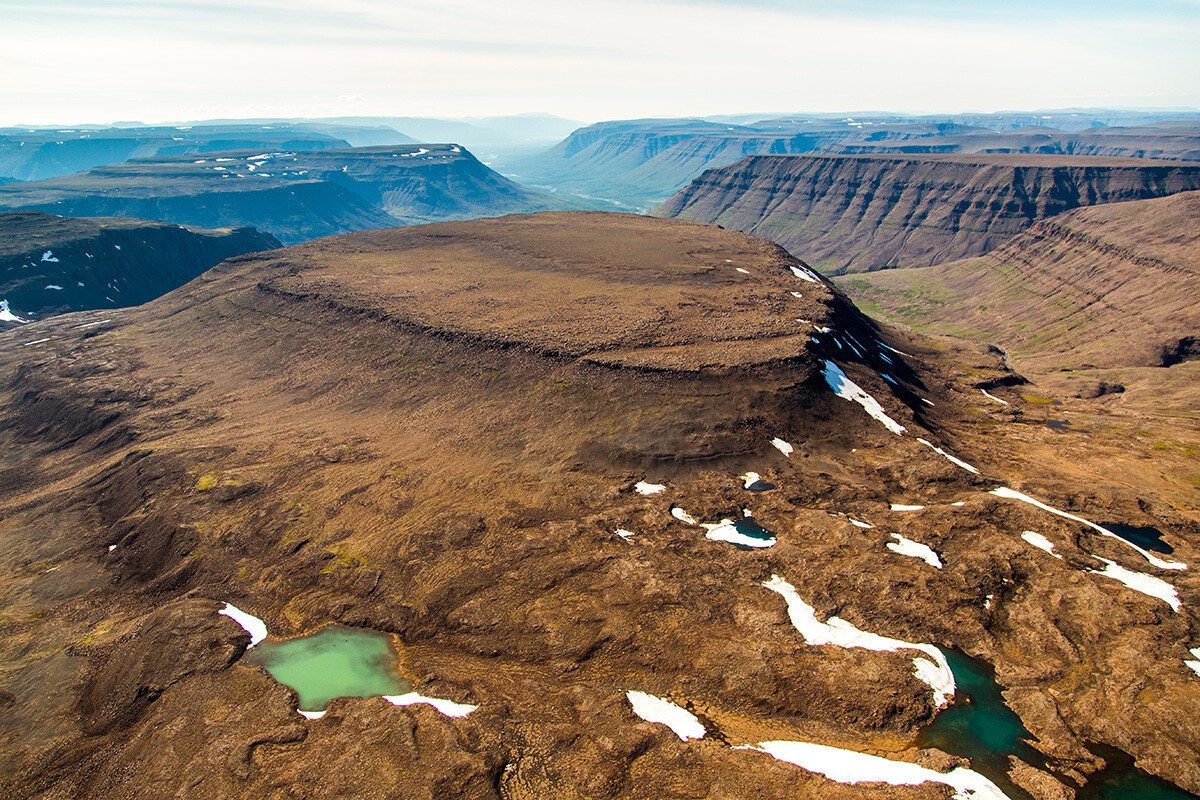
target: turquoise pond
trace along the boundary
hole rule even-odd
[[[388,636],[377,632],[341,626],[329,626],[312,635],[283,641],[263,641],[245,654],[244,664],[263,666],[275,680],[294,689],[299,694],[299,709],[303,711],[321,711],[334,697],[367,697],[404,694],[411,686],[399,675],[397,654]]]
[[[1033,738],[1013,711],[1004,703],[1000,688],[989,665],[957,651],[943,648],[956,680],[956,702],[939,713],[935,719],[921,734],[918,743],[921,747],[934,747],[971,760],[972,768],[990,778],[1013,800],[1031,800],[1030,795],[1014,785],[1007,776],[1010,754],[1040,769],[1055,772],[1054,765],[1028,743]],[[1196,796],[1136,768],[1131,757],[1117,749],[1091,744],[1091,749],[1107,761],[1108,766],[1095,775],[1077,794],[1078,800],[1196,800]]]

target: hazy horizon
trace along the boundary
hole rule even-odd
[[[1059,109],[1073,107],[1197,108],[1200,101],[1200,1],[1164,0],[1147,9],[1120,2],[990,0],[964,8],[947,0],[901,3],[858,0],[837,4],[775,0],[602,0],[586,4],[520,0],[502,6],[480,0],[447,0],[435,5],[375,0],[86,0],[0,0],[5,22],[0,37],[0,69],[8,77],[0,125],[81,125],[133,120],[149,123],[220,118],[366,116],[478,117],[543,112],[582,122],[650,117],[703,117],[748,108],[818,109],[893,108],[909,114]]]

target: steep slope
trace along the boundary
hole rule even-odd
[[[20,180],[32,181],[69,175],[103,165],[123,162],[131,159],[247,148],[262,150],[314,150],[350,146],[347,137],[358,138],[362,131],[325,126],[310,127],[302,124],[279,123],[268,125],[243,124],[201,125],[171,127],[93,128],[52,130],[38,129],[0,129],[0,174]],[[393,131],[392,143],[411,141]]]
[[[207,227],[254,226],[289,244],[325,235],[437,219],[453,219],[563,207],[556,198],[515,184],[483,166],[470,154],[456,145],[404,145],[306,152],[236,151],[145,159],[107,166],[64,178],[0,186],[0,208],[24,208],[76,216],[132,216]]]
[[[684,797],[853,798],[865,790],[821,777],[837,750],[806,770],[772,757],[770,742],[817,742],[927,768],[911,787],[871,782],[871,797],[933,799],[969,775],[958,758],[920,743],[946,692],[943,647],[988,658],[1039,749],[987,772],[1013,800],[1066,792],[1101,764],[1082,744],[1102,741],[1133,753],[1144,767],[1198,790],[1195,673],[1183,663],[1199,640],[1196,577],[1171,563],[1196,560],[1200,510],[1176,509],[1099,473],[1078,475],[1095,453],[1058,455],[1008,423],[982,418],[976,379],[1013,377],[984,353],[955,350],[873,324],[808,268],[771,243],[711,226],[625,215],[569,212],[356,233],[227,261],[179,290],[133,310],[61,316],[0,334],[0,566],[5,636],[0,639],[0,784],[8,796],[219,796]],[[335,698],[318,720],[297,715],[297,696],[240,659],[252,639],[220,611],[227,602],[262,619],[272,637],[303,635],[335,622],[390,634],[400,670],[420,695],[467,706],[397,706],[382,698]],[[994,490],[1009,482],[1082,516],[1158,527],[1175,552],[1154,562],[1115,537]],[[1173,587],[1180,607],[1121,585],[1099,557]],[[689,739],[651,721],[665,707],[630,691],[671,699],[667,720],[691,719]],[[1026,543],[1027,529],[1051,540],[1062,560]],[[858,630],[903,639],[885,648]]]
[[[278,240],[251,228],[209,230],[127,218],[68,218],[32,211],[0,212],[0,295],[13,315],[28,317],[91,309],[139,305],[179,287],[221,261],[237,255],[280,247]]]
[[[1200,164],[1154,162],[1146,160],[1022,155],[941,155],[813,156],[754,156],[725,168],[706,172],[652,213],[656,215],[710,222],[771,238],[830,273],[859,272],[898,267],[916,267],[986,253],[1037,221],[1080,206],[1154,197],[1200,188]]]
[[[879,140],[822,147],[819,152],[866,154],[897,153],[1024,153],[1056,155],[1149,158],[1173,160],[1200,160],[1200,123],[1157,127],[1111,128],[1095,128],[1069,133],[1039,126],[1000,131],[973,130],[915,140]]]

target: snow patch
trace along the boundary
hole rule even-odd
[[[1172,585],[1156,577],[1126,569],[1112,561],[1099,556],[1094,556],[1106,564],[1105,570],[1088,570],[1093,573],[1116,579],[1135,591],[1160,599],[1170,605],[1175,612],[1181,612],[1181,604],[1176,591]]]
[[[954,800],[1008,800],[1001,790],[983,775],[961,766],[945,774],[910,762],[895,761],[877,756],[829,746],[795,741],[764,741],[755,746],[743,746],[736,749],[753,749],[840,783],[884,782],[893,785],[915,785],[931,782],[946,784],[955,789]]]
[[[1198,674],[1200,674],[1200,647],[1195,648],[1191,648],[1190,652],[1197,660],[1185,660],[1184,664],[1190,668]]]
[[[989,399],[997,403],[1005,405],[1009,405],[1008,401],[1006,401],[991,394],[985,390],[981,389],[982,394]]]
[[[794,297],[798,299],[802,299],[803,296],[801,292],[791,291],[790,294]]]
[[[743,481],[744,488],[748,489],[760,480],[761,476],[755,472],[750,471],[738,477]]]
[[[632,538],[634,534],[630,531],[623,529],[616,529],[615,534],[623,539],[623,540],[628,541]]]
[[[953,673],[943,653],[934,645],[908,642],[861,631],[849,623],[835,616],[822,623],[817,620],[814,608],[803,601],[793,586],[776,574],[762,585],[783,596],[787,604],[789,617],[793,625],[810,646],[829,644],[845,648],[857,647],[877,651],[919,650],[933,660],[917,656],[913,659],[915,676],[933,689],[936,706],[941,707],[956,693]]]
[[[899,554],[921,559],[933,567],[940,569],[944,566],[935,551],[925,545],[897,534],[893,533],[892,537],[899,541],[895,543],[886,543],[887,548]]]
[[[750,274],[751,273],[747,270],[739,267],[740,268],[736,268],[736,271],[740,273],[746,274]]]
[[[873,529],[874,527],[872,524],[852,518],[848,517],[847,518],[850,522],[857,527],[867,529]]]
[[[40,339],[24,343],[23,346],[29,346],[39,344],[50,341],[50,337]]]
[[[719,523],[701,523],[701,527],[705,528],[707,540],[722,541],[745,547],[756,548],[765,548],[774,546],[778,540],[773,536],[768,539],[762,539],[744,534],[737,529],[734,520],[724,519]]]
[[[831,361],[825,359],[824,378],[836,395],[850,401],[858,403],[869,415],[881,423],[890,431],[898,435],[902,434],[906,429],[890,417],[876,400],[848,378],[842,370]]]
[[[55,263],[60,262],[58,258],[53,256],[52,250],[47,250],[42,254],[41,258],[41,262],[50,262]]]
[[[299,714],[309,720],[316,720],[322,718],[327,712],[326,710],[314,711],[309,711],[298,709]]]
[[[444,716],[453,717],[464,717],[477,709],[478,705],[462,704],[443,699],[426,697],[414,692],[392,696],[383,696],[383,699],[395,706],[405,706],[417,704],[427,704],[432,706]]]
[[[226,602],[222,609],[217,613],[229,617],[239,624],[251,637],[251,642],[248,648],[253,647],[267,637],[267,629],[265,623],[259,618],[245,612]]]
[[[645,495],[651,495],[660,493],[664,491],[666,487],[664,484],[654,484],[643,481],[639,481],[635,486],[635,490],[638,494]]]
[[[675,518],[689,525],[698,525],[697,520],[685,511],[678,507],[671,508],[671,515]]]
[[[807,281],[817,283],[819,281],[815,274],[808,270],[794,266],[790,267],[790,269],[795,276]]]
[[[49,284],[44,287],[45,290],[53,290],[62,291],[63,287],[59,285]]]
[[[82,329],[94,327],[103,324],[114,321],[111,319],[106,319],[98,321],[87,323],[75,326],[73,326],[73,329]]]
[[[1035,547],[1041,549],[1059,559],[1064,558],[1060,555],[1053,552],[1054,545],[1044,535],[1031,531],[1023,531],[1022,536],[1023,540]]]
[[[979,470],[973,466],[950,454],[943,449],[922,438],[918,438],[917,441],[933,450],[948,460],[961,468],[974,474],[979,474]]]
[[[1163,569],[1176,570],[1188,570],[1188,564],[1179,562],[1171,562],[1160,559],[1151,553],[1098,525],[1073,514],[1053,508],[1027,495],[1007,487],[1000,487],[989,492],[993,495],[1008,499],[1013,499],[1028,503],[1051,513],[1083,524],[1136,550],[1153,565]]]
[[[706,732],[703,725],[696,716],[672,702],[641,691],[631,690],[626,693],[634,713],[645,721],[667,725],[683,741],[703,738]]]
[[[787,457],[794,451],[794,447],[791,444],[777,437],[772,440],[771,444]]]
[[[24,324],[29,321],[21,318],[11,312],[7,300],[5,299],[0,300],[0,321],[15,322]]]
[[[895,511],[913,511],[925,509],[925,505],[907,505],[894,503],[890,505],[890,510]]]

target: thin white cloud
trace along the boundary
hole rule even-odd
[[[1148,14],[1135,26],[1114,25],[1112,13],[1031,25],[1027,19],[982,21],[964,14],[937,16],[941,2],[901,6],[859,0],[838,14],[801,4],[606,0],[584,3],[559,0],[446,0],[437,4],[372,0],[301,0],[86,2],[0,0],[0,73],[8,77],[0,124],[267,115],[363,114],[476,116],[542,110],[582,119],[717,113],[754,108],[821,110],[868,108],[920,111],[982,110],[1089,104],[1138,105],[1155,96],[1165,105],[1200,105],[1198,16],[1182,14],[1170,25]]]

